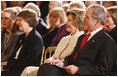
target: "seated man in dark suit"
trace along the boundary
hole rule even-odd
[[[89,34],[85,34],[81,36],[79,38],[75,48],[74,49],[73,53],[69,56],[67,56],[63,62],[59,60],[52,61],[48,63],[43,64],[40,68],[37,75],[71,75],[78,75],[82,76],[91,75],[103,75],[101,76],[108,75],[115,75],[115,71],[113,71],[115,63],[117,58],[117,54],[116,47],[114,40],[102,29],[101,25],[103,25],[105,21],[107,16],[107,12],[105,8],[103,6],[99,5],[92,5],[90,6],[89,6],[86,12],[86,15],[84,20],[85,26],[85,28],[89,30],[90,33]],[[64,68],[59,68],[62,67]]]

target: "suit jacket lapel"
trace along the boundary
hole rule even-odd
[[[95,45],[96,42],[100,42],[96,40],[101,39],[101,36],[104,32],[103,28],[102,30],[95,34],[85,45],[84,47],[83,45],[83,47],[79,52],[76,59],[80,56],[86,52],[88,51],[86,50],[88,50]]]

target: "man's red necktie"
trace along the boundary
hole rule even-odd
[[[83,39],[80,46],[79,51],[77,52],[76,53],[74,56],[73,60],[75,60],[77,56],[78,53],[82,48],[86,43],[91,34],[89,32]]]

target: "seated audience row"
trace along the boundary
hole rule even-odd
[[[53,60],[64,60],[65,57],[71,55],[71,54],[73,51],[79,37],[83,34],[84,34],[84,26],[83,22],[85,14],[85,10],[81,9],[74,9],[67,12],[67,19],[68,17],[66,24],[67,27],[66,28],[67,31],[70,32],[70,35],[66,36],[67,37],[62,38],[56,49],[54,54],[51,58],[47,59],[46,63],[47,62],[49,62]],[[34,75],[34,72],[31,71],[35,71],[35,72],[39,71],[37,70],[41,68],[37,67],[34,67],[34,68],[31,66],[26,68],[25,69],[22,73],[21,75],[23,76],[27,74],[27,71],[32,72],[32,75]],[[31,69],[33,68],[33,70]]]
[[[114,6],[106,8],[100,4],[101,1],[86,1],[84,5],[83,1],[73,1],[69,3],[68,4],[68,10],[66,11],[61,7],[52,7],[52,8],[46,18],[46,25],[45,23],[41,17],[41,13],[39,8],[36,4],[32,3],[28,3],[23,9],[20,7],[13,7],[5,8],[2,12],[2,20],[1,33],[2,31],[1,40],[1,75],[4,76],[16,76],[23,75],[21,76],[28,75],[26,71],[30,71],[30,75],[34,75],[32,71],[33,70],[35,70],[35,75],[42,76],[46,75],[47,76],[73,75],[85,75],[103,75],[117,75],[117,47],[116,49],[117,41],[117,6]],[[54,54],[51,58],[48,58],[44,64],[40,65],[41,61],[41,57],[43,56],[42,52],[44,49],[44,51],[49,47],[54,47],[52,46],[56,46],[56,50]],[[61,0],[57,2],[62,5]],[[87,5],[87,2],[94,2],[92,3],[94,4],[90,3]],[[89,6],[85,8],[85,5]],[[52,1],[53,2],[55,3],[57,1]]]

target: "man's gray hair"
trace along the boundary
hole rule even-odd
[[[91,16],[95,19],[99,19],[98,18],[101,20],[101,24],[104,25],[105,20],[106,22],[107,15],[107,11],[105,7],[101,5],[96,4],[92,5],[91,5],[86,9],[89,10],[93,9],[94,11],[93,16]]]

